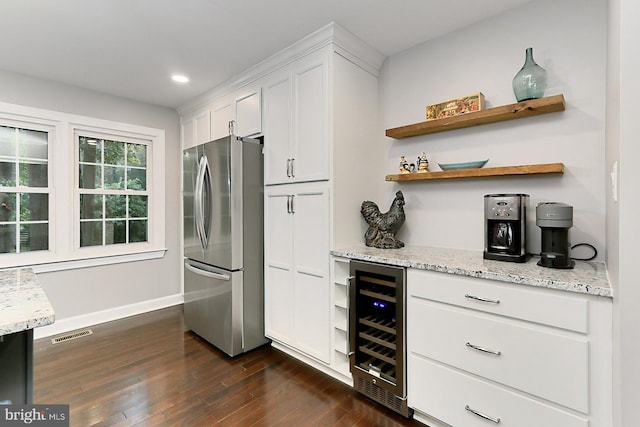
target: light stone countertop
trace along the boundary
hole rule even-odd
[[[608,280],[605,263],[577,261],[574,269],[556,269],[543,267],[536,265],[539,258],[533,257],[525,263],[484,260],[482,252],[411,245],[400,249],[376,249],[363,244],[331,251],[332,255],[352,259],[441,272],[538,287],[547,288],[606,297],[614,297]]]
[[[21,269],[0,270],[0,336],[51,324],[55,322],[55,315],[52,307],[33,270],[29,268],[19,268]]]

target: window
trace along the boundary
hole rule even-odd
[[[147,144],[104,139],[90,136],[79,135],[78,140],[78,158],[80,217],[80,247],[88,246],[137,243],[148,241],[148,201],[149,195],[147,191]]]
[[[33,108],[0,102],[0,268],[30,266],[37,272],[53,271],[130,261],[161,258],[165,251],[165,183],[164,130]]]
[[[49,143],[49,132],[24,128],[0,125],[0,253],[16,253],[49,250],[49,178],[48,173]]]

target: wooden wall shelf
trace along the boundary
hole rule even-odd
[[[483,168],[445,171],[439,171],[420,173],[394,174],[386,176],[386,181],[404,182],[415,181],[436,180],[453,179],[487,177],[506,176],[521,175],[548,174],[562,174],[564,170],[564,163],[553,163],[549,164],[542,164]]]
[[[565,103],[564,96],[561,94],[543,98],[530,100],[508,105],[468,113],[457,116],[427,121],[385,130],[386,136],[398,139],[464,128],[533,116],[565,110]]]

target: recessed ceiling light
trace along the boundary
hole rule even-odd
[[[178,74],[175,74],[171,76],[171,77],[174,82],[181,83],[185,83],[189,82],[189,78],[187,76]]]

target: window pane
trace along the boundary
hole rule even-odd
[[[87,222],[80,222],[80,247],[102,245],[102,221],[91,221]]]
[[[129,217],[134,218],[142,218],[148,216],[147,209],[147,196],[129,196]]]
[[[41,224],[22,224],[20,227],[20,252],[25,252],[41,250],[48,250],[48,223],[43,223]]]
[[[125,218],[126,214],[126,196],[122,195],[105,195],[105,218]]]
[[[46,163],[42,164],[30,163],[20,163],[19,166],[20,185],[31,187],[48,187],[48,166]]]
[[[102,181],[101,172],[101,166],[81,164],[79,166],[79,188],[92,189],[102,188],[101,179]]]
[[[16,193],[0,193],[0,222],[16,221],[16,215],[15,211],[16,203]]]
[[[104,185],[105,189],[124,189],[124,168],[118,167],[104,166]]]
[[[46,132],[23,129],[18,129],[18,137],[19,155],[21,158],[46,159],[48,158],[48,133]]]
[[[16,253],[15,236],[16,224],[6,224],[4,225],[0,225],[0,253]]]
[[[102,141],[96,138],[84,137],[80,136],[79,139],[79,156],[80,162],[91,163],[102,163]]]
[[[126,243],[126,221],[122,220],[118,221],[106,221],[105,226],[105,230],[106,244],[117,244]]]
[[[80,194],[80,219],[98,219],[102,218],[103,206],[102,202],[103,200],[103,195],[85,194]]]
[[[147,235],[147,220],[133,220],[129,222],[129,243],[140,242],[144,242],[148,240]]]
[[[16,185],[16,166],[15,162],[0,162],[0,186],[10,186],[12,187]]]
[[[127,189],[133,190],[142,191],[146,190],[146,169],[139,169],[127,168],[127,179],[128,177],[127,185]]]
[[[16,153],[15,148],[16,148],[15,141],[15,128],[0,126],[0,156],[4,156],[15,157]]]
[[[124,165],[125,153],[125,143],[116,141],[104,140],[104,163],[111,165]]]
[[[48,221],[48,194],[30,193],[22,193],[20,196],[21,200],[20,207],[20,221]]]
[[[127,165],[132,166],[146,166],[146,145],[136,144],[127,144]]]

